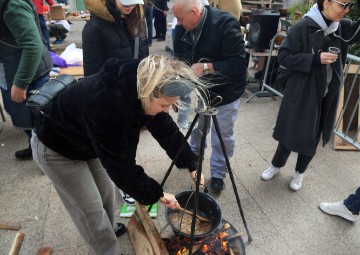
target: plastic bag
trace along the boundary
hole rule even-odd
[[[67,64],[70,65],[83,65],[83,50],[76,47],[75,43],[71,43],[73,44],[68,45],[64,51],[60,56],[61,58],[65,59]]]
[[[53,66],[58,67],[67,67],[67,65],[66,60],[62,58],[57,54],[53,52],[49,51],[49,53],[51,57],[53,62]]]

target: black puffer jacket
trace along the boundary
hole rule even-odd
[[[67,87],[57,96],[47,108],[46,113],[49,117],[40,117],[36,120],[35,131],[40,139],[47,147],[72,160],[86,160],[98,157],[111,178],[116,185],[142,204],[151,204],[157,201],[162,194],[162,188],[157,182],[145,174],[143,168],[135,163],[136,153],[141,128],[146,124],[148,130],[167,153],[170,158],[174,157],[183,141],[184,137],[168,113],[160,113],[153,117],[144,114],[141,103],[138,99],[136,87],[138,60],[120,60],[110,59],[99,73],[83,78],[73,85]],[[175,166],[179,168],[188,168],[192,170],[196,169],[195,156],[187,144]]]
[[[82,32],[83,49],[84,75],[87,76],[98,72],[106,61],[110,58],[127,59],[134,58],[134,49],[135,41],[131,36],[127,30],[120,12],[112,5],[106,6],[105,1],[99,0],[86,0],[85,2],[88,10],[91,11],[92,17],[86,24]],[[143,31],[141,31],[139,38],[139,58],[143,58],[149,55],[146,36],[145,25],[143,25]]]
[[[204,6],[207,10],[207,15],[198,40],[194,46],[188,39],[188,35],[182,26],[176,26],[174,49],[175,56],[181,60],[188,62],[191,65],[200,62],[212,62],[217,75],[210,75],[205,78],[209,78],[211,82],[219,84],[209,89],[213,94],[222,96],[223,100],[220,105],[228,104],[238,99],[244,91],[246,82],[246,71],[247,67],[246,63],[245,54],[244,41],[241,32],[240,23],[231,15],[208,6]]]

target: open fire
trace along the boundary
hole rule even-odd
[[[195,242],[192,249],[192,254],[197,255],[244,255],[245,251],[244,244],[241,235],[230,223],[223,219],[220,225],[211,235],[206,237],[201,240]],[[189,255],[190,238],[180,238],[175,236],[175,237],[168,241],[166,245],[168,250],[169,254],[174,255]]]

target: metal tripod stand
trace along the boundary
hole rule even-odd
[[[214,106],[214,101],[210,107],[202,108],[196,108],[195,110],[196,114],[181,146],[165,175],[163,181],[162,179],[161,186],[163,187],[172,169],[180,155],[195,125],[198,120],[200,115],[204,115],[204,125],[202,133],[202,137],[200,147],[199,157],[197,169],[197,176],[201,176],[202,172],[202,166],[204,155],[206,138],[207,134],[207,128],[211,118],[212,118],[215,129],[218,136],[228,171],[232,184],[233,189],[241,217],[248,237],[248,243],[251,243],[252,238],[247,225],[241,205],[241,204],[234,178],[231,168],[228,156],[227,155],[225,146],[222,137],[218,122],[216,117],[218,110]],[[199,193],[200,179],[202,178],[197,178],[196,181],[195,201],[195,205],[193,211],[191,230],[190,246],[189,250],[189,254],[192,255],[192,250],[194,243],[194,238],[196,218],[198,206],[199,197]]]

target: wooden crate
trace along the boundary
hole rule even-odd
[[[339,101],[336,118],[337,122],[340,115],[345,102],[349,96],[350,96],[350,100],[347,109],[344,113],[339,125],[338,126],[338,131],[343,132],[346,128],[349,122],[350,116],[360,95],[360,77],[358,77],[356,82],[357,84],[353,89],[351,96],[346,88],[351,86],[358,67],[358,65],[351,65],[348,72],[347,78],[344,83],[344,85],[340,93]],[[334,141],[334,148],[337,150],[359,150],[353,146],[345,141],[341,138],[335,134]],[[350,125],[350,131],[349,129],[350,134],[355,134],[360,125],[360,106],[357,106],[357,112],[355,117]],[[356,141],[360,143],[360,136],[359,134]]]

